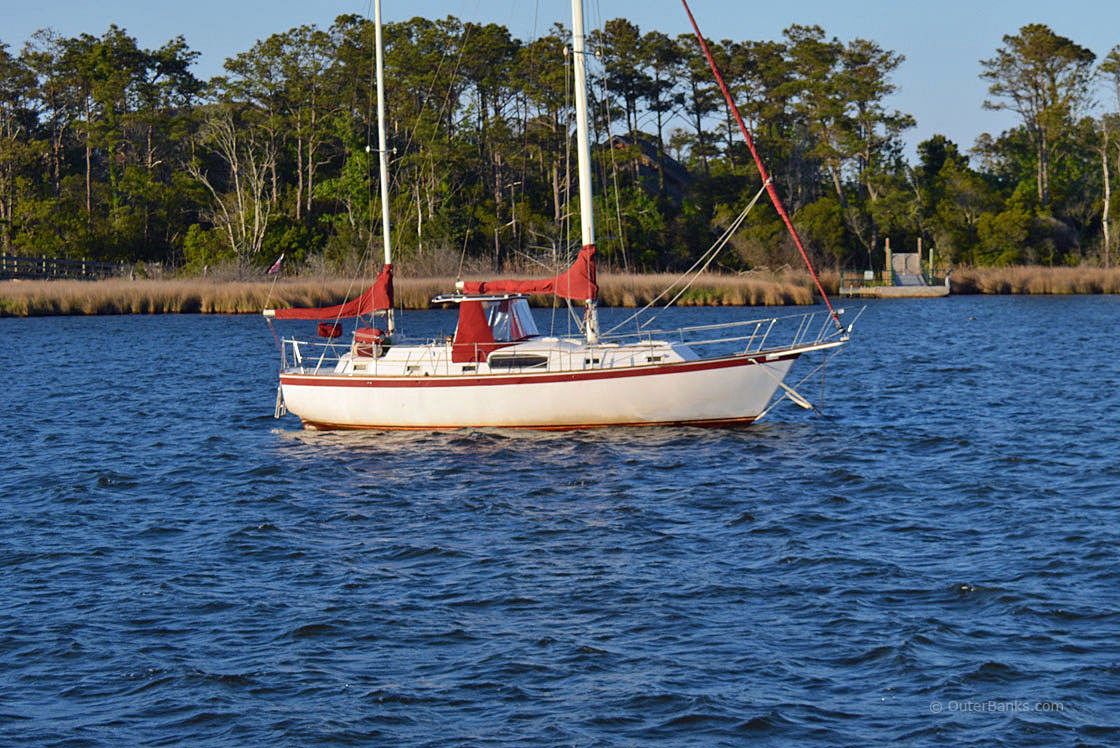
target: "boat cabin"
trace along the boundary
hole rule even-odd
[[[431,303],[454,303],[459,305],[459,315],[457,325],[452,341],[452,362],[484,362],[488,354],[498,349],[539,335],[525,294],[505,294],[467,295],[458,294],[436,296]]]

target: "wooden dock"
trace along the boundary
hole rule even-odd
[[[839,293],[845,297],[876,298],[935,298],[949,295],[950,289],[947,278],[937,278],[923,272],[920,253],[895,253],[889,255],[892,270],[882,273],[866,272],[858,274],[842,272]]]

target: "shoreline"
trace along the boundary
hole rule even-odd
[[[256,314],[265,308],[333,306],[359,294],[367,288],[371,279],[321,278],[299,278],[278,280],[229,281],[197,279],[138,280],[116,279],[93,281],[53,280],[0,280],[0,317],[199,313],[208,314]],[[768,277],[711,275],[701,276],[676,302],[683,306],[764,306],[807,305],[813,302],[808,276]],[[654,301],[665,287],[680,276],[666,274],[648,275],[623,275],[603,274],[600,278],[600,304],[605,307],[639,307]],[[396,278],[394,295],[398,308],[411,310],[431,308],[430,298],[453,290],[456,278]],[[534,296],[529,299],[534,306],[551,306],[552,297]]]
[[[296,278],[275,281],[194,279],[137,280],[117,279],[94,281],[50,280],[0,280],[0,317],[199,313],[208,314],[255,314],[266,308],[331,306],[360,294],[367,286],[369,279],[323,278]],[[1120,268],[1059,267],[1024,266],[1005,268],[961,268],[951,272],[952,295],[1067,295],[1120,294]],[[757,273],[740,275],[701,275],[676,303],[681,306],[780,306],[812,304],[815,296],[809,276],[804,273]],[[629,275],[604,273],[600,277],[600,306],[632,308],[649,304],[680,276],[672,274]],[[430,308],[430,298],[454,288],[454,277],[396,279],[397,307],[410,310]],[[822,284],[830,294],[838,295],[839,273],[821,273]],[[530,300],[536,306],[549,306],[553,299],[537,295]],[[674,297],[669,293],[660,302]]]

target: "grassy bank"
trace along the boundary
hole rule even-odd
[[[257,313],[265,307],[324,306],[339,303],[362,292],[370,280],[307,278],[270,281],[225,281],[201,278],[165,280],[45,281],[0,281],[0,316],[28,316],[179,313]],[[953,294],[1081,294],[1120,293],[1120,269],[1086,268],[1011,267],[1007,268],[955,269],[951,277]],[[807,274],[790,272],[701,276],[676,302],[684,306],[770,306],[810,304],[813,300],[812,285]],[[601,306],[638,307],[653,301],[666,287],[678,279],[675,275],[602,274],[599,279]],[[454,278],[397,278],[396,301],[406,309],[428,309],[431,297],[454,289]],[[822,282],[828,293],[836,293],[840,277],[834,272],[822,273]],[[533,301],[543,305],[551,302],[543,296]],[[659,299],[659,304],[676,295],[675,291]]]
[[[257,313],[264,308],[331,306],[363,292],[370,280],[310,278],[278,281],[218,281],[207,279],[71,281],[0,281],[0,316],[27,316],[183,313]],[[757,276],[704,275],[676,302],[681,305],[783,305],[811,303],[812,297],[807,276],[793,274]],[[677,276],[604,274],[600,278],[600,305],[637,307],[652,301]],[[398,278],[395,285],[397,303],[408,309],[428,308],[431,297],[454,290],[454,278]],[[545,305],[550,301],[543,297],[534,301]]]
[[[1001,268],[967,268],[954,270],[951,275],[951,293],[958,294],[1120,294],[1120,268],[1022,266]]]

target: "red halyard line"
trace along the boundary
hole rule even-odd
[[[617,371],[598,370],[557,374],[524,375],[518,376],[490,375],[483,377],[441,376],[411,376],[337,375],[326,377],[319,375],[295,374],[280,374],[281,384],[305,386],[364,387],[436,387],[491,386],[575,382],[606,379],[665,375],[770,363],[799,357],[802,352],[788,352],[780,354],[763,354],[700,362],[688,362],[627,368]]]
[[[796,245],[833,320],[839,329],[843,330],[843,326],[823,286],[803,244],[802,240],[785,208],[745,123],[686,0],[682,0],[682,4],[693,28],[696,37],[726,102],[738,125],[759,172],[760,177],[774,207],[779,214]]]

